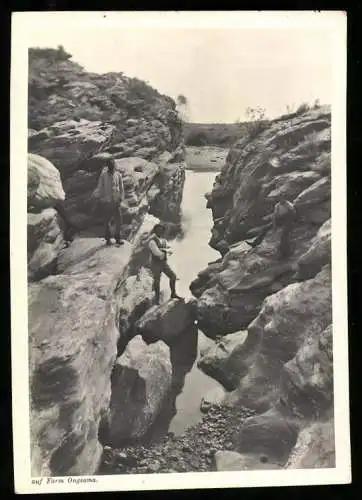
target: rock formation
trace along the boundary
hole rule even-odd
[[[246,330],[223,336],[215,345],[208,348],[202,352],[198,365],[205,373],[214,378],[223,385],[226,389],[231,390],[235,389],[242,375],[246,373],[250,366],[244,364],[245,359],[244,354],[244,342],[247,336]]]
[[[198,325],[210,338],[218,339],[215,345],[202,355],[199,365],[205,372],[215,377],[229,391],[224,400],[229,405],[237,404],[257,410],[257,415],[248,418],[240,428],[235,448],[241,455],[219,455],[217,461],[217,470],[225,470],[229,465],[233,468],[259,468],[257,456],[266,456],[263,468],[286,467],[331,467],[334,463],[333,406],[333,360],[332,339],[330,171],[330,108],[320,107],[288,117],[275,120],[264,126],[254,135],[247,134],[231,148],[224,167],[216,178],[212,192],[206,195],[208,208],[212,210],[214,222],[210,245],[222,253],[222,258],[201,271],[190,287],[197,300]],[[281,261],[276,254],[281,229],[273,229],[271,222],[273,208],[281,195],[295,204],[298,216],[293,226],[291,256]],[[256,246],[249,246],[259,235],[263,235]],[[313,439],[316,445],[309,447]]]
[[[108,408],[110,397],[110,379],[117,352],[119,302],[117,288],[125,277],[126,266],[130,258],[131,246],[127,244],[121,248],[105,248],[101,240],[77,240],[72,250],[74,257],[68,264],[63,264],[62,274],[47,277],[36,283],[29,284],[29,337],[31,413],[32,475],[88,474],[96,470],[102,450],[98,440],[98,428],[101,416]]]
[[[182,332],[193,325],[193,309],[191,305],[187,303],[182,299],[172,299],[159,306],[154,306],[146,311],[144,315],[136,322],[135,327],[136,331],[139,332],[147,343],[161,340],[170,345]]]
[[[301,431],[295,446],[290,455],[286,467],[292,469],[315,468],[335,468],[335,462],[334,425],[333,420],[313,423],[309,426]]]
[[[109,429],[109,442],[117,446],[123,442],[142,437],[153,423],[171,387],[172,371],[169,348],[161,341],[148,345],[144,342],[140,336],[136,336],[128,344],[124,352],[117,360],[112,373],[112,396],[110,406]]]
[[[32,476],[93,474],[97,469],[102,455],[101,436],[107,422],[111,424],[107,431],[123,428],[126,408],[134,424],[126,434],[139,437],[157,416],[163,395],[173,383],[169,348],[161,342],[148,346],[140,338],[135,339],[134,324],[153,303],[152,281],[142,249],[140,230],[149,213],[177,226],[184,179],[183,145],[181,125],[172,99],[159,93],[141,81],[113,73],[102,75],[87,73],[62,49],[29,49],[29,126],[28,195],[29,356],[31,411],[31,440]],[[105,159],[115,158],[117,169],[122,172],[126,195],[123,204],[123,236],[129,240],[119,248],[105,246],[102,240],[102,215],[96,212],[89,199],[94,190]],[[66,248],[64,234],[69,223],[76,228],[75,240]],[[140,403],[141,394],[138,390],[142,381],[146,383],[145,399]],[[128,397],[120,401],[119,394],[124,392],[124,383],[129,389]]]
[[[139,223],[150,204],[156,217],[178,224],[184,177],[184,151],[181,121],[177,114],[175,102],[170,98],[161,94],[141,80],[127,77],[121,73],[110,73],[103,75],[86,72],[77,64],[71,61],[71,56],[64,51],[49,49],[29,49],[29,126],[31,130],[28,143],[29,151],[43,156],[52,162],[60,172],[66,195],[64,207],[68,217],[80,230],[96,225],[100,219],[96,213],[90,214],[89,198],[96,186],[99,175],[104,165],[104,159],[110,157],[117,160],[117,167],[125,177],[126,197],[124,212],[126,224],[131,225],[125,231],[125,238],[134,236],[135,214],[139,206]],[[158,186],[148,200],[146,194],[151,184]]]
[[[237,452],[224,450],[226,451],[217,451],[214,458],[215,462],[215,466],[217,471],[229,471],[252,470],[265,470],[276,469],[281,468],[276,464],[269,464],[269,461],[264,462],[261,456],[257,453],[244,455]]]
[[[28,168],[27,191],[28,197],[27,201],[29,210],[38,211],[55,206],[59,202],[64,201],[65,196],[59,172],[53,164],[43,157],[29,153],[28,156]]]
[[[28,195],[27,204],[28,208],[27,223],[27,246],[28,268],[28,279],[32,281],[46,276],[52,272],[55,266],[58,255],[64,244],[62,222],[55,207],[64,200],[65,194],[62,185],[59,172],[51,162],[41,156],[32,154],[28,154],[28,174],[27,189]]]
[[[226,254],[223,262],[203,272],[191,285],[191,290],[199,299],[199,320],[204,332],[213,337],[245,328],[257,314],[264,299],[293,281],[299,258],[308,251],[320,227],[330,219],[330,110],[326,107],[321,107],[293,118],[271,122],[269,127],[251,140],[246,136],[235,144],[229,153],[225,166],[215,180],[213,191],[207,195],[208,207],[212,209],[214,220],[210,245],[217,249],[221,242],[226,242],[230,250]],[[276,248],[280,235],[277,231],[268,230],[274,205],[281,192],[296,205],[298,220],[292,233],[293,251],[291,260],[279,262],[275,257]],[[243,241],[255,238],[264,229],[267,233],[260,245],[250,250]],[[323,264],[317,262],[318,258],[311,256],[316,262],[316,274]],[[327,248],[326,259],[331,255]]]
[[[40,279],[52,273],[55,268],[57,259],[60,252],[64,245],[63,233],[62,233],[60,217],[55,209],[50,208],[42,210],[40,213],[28,213],[27,220],[27,244],[28,266],[28,279],[31,281]]]
[[[147,268],[143,242],[145,222],[149,217],[167,222],[170,234],[178,229],[185,171],[182,126],[173,101],[139,80],[116,73],[101,75],[86,72],[62,49],[29,49],[28,263],[29,327],[29,352],[32,476],[92,474],[98,469],[103,444],[107,439],[114,445],[126,438],[141,438],[156,422],[165,400],[173,393],[166,405],[166,426],[175,409],[175,395],[180,392],[185,374],[194,362],[197,350],[197,327],[193,324],[196,316],[199,328],[218,342],[202,354],[198,365],[225,387],[202,400],[205,412],[210,404],[250,407],[250,415],[237,430],[234,451],[218,451],[215,460],[217,470],[316,467],[334,467],[332,308],[331,299],[330,108],[318,107],[273,121],[235,142],[206,202],[215,219],[209,244],[220,251],[222,257],[202,271],[190,287],[197,301],[174,300],[153,309],[152,279]],[[102,236],[102,215],[92,208],[91,196],[106,158],[113,158],[123,177],[126,195],[123,205],[123,236],[128,240],[120,248],[106,247],[98,236]],[[280,196],[286,196],[296,206],[297,218],[292,233],[292,251],[289,259],[277,260],[276,252],[281,232],[270,227],[273,207]],[[178,347],[179,339],[193,348],[179,370],[174,370],[173,360],[185,356]],[[64,248],[67,219],[79,230],[70,248]],[[250,247],[248,243],[265,234],[259,245]],[[186,328],[190,337],[182,337]]]

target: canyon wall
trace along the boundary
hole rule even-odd
[[[37,154],[52,162],[59,171],[65,192],[64,209],[66,214],[77,229],[89,228],[100,223],[101,215],[91,209],[90,198],[107,157],[117,160],[117,167],[125,176],[126,198],[124,204],[125,221],[133,220],[135,209],[143,199],[143,195],[151,183],[154,185],[151,202],[157,217],[163,216],[173,222],[178,223],[180,198],[172,200],[170,214],[164,206],[171,186],[172,191],[182,193],[184,178],[184,146],[182,132],[182,123],[177,113],[175,103],[170,97],[163,95],[141,80],[127,77],[122,73],[97,74],[88,72],[71,60],[71,56],[61,49],[29,49],[28,121],[29,131],[28,146],[29,152]],[[129,174],[142,170],[147,161],[156,166],[141,180]],[[134,231],[130,228],[125,233],[125,237],[133,235]],[[142,184],[140,194],[136,184]],[[132,162],[132,168],[127,167]]]
[[[133,348],[131,359],[137,368],[125,368],[122,353],[130,339],[130,327],[153,303],[152,279],[139,256],[144,219],[152,212],[154,221],[161,219],[175,226],[179,223],[185,167],[181,124],[172,99],[162,95],[140,80],[128,78],[121,73],[99,75],[85,72],[63,49],[29,49],[29,142],[28,171],[28,277],[29,315],[29,364],[32,476],[91,474],[97,471],[102,452],[100,434],[114,401],[111,382],[114,365],[118,371],[113,377],[121,388],[126,376],[134,383],[140,383],[142,370],[153,348]],[[98,236],[102,236],[102,214],[93,209],[90,200],[106,158],[113,158],[123,177],[125,190],[122,231],[127,241],[119,248],[106,246]],[[65,233],[71,222],[74,240],[68,248],[65,244]],[[169,371],[169,347],[164,344],[159,349],[163,354]],[[147,424],[154,418],[144,417]],[[159,408],[147,399],[153,409]]]
[[[331,119],[330,110],[328,106],[314,108],[300,114],[275,120],[267,124],[255,123],[248,133],[233,146],[220,173],[216,178],[212,192],[207,194],[207,205],[212,211],[214,222],[210,245],[221,252],[222,258],[201,271],[190,287],[197,300],[198,325],[205,334],[216,340],[216,345],[205,352],[198,365],[222,383],[228,391],[227,404],[238,403],[256,410],[259,415],[248,418],[241,427],[236,447],[242,456],[240,460],[250,464],[248,456],[260,453],[267,454],[271,468],[275,462],[290,467],[305,463],[310,467],[334,466],[334,433],[325,431],[333,428],[333,376],[331,266]],[[297,214],[291,235],[291,255],[285,259],[278,258],[277,251],[282,229],[272,229],[271,220],[275,204],[282,195],[294,204]],[[313,451],[307,449],[305,442],[318,441]],[[262,234],[258,245],[251,245]],[[287,459],[295,445],[291,459]]]

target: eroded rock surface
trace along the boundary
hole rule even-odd
[[[30,152],[40,154],[54,163],[60,172],[66,194],[65,209],[67,216],[80,231],[91,230],[94,236],[103,217],[89,201],[107,157],[117,160],[117,167],[125,176],[126,199],[123,208],[123,237],[128,239],[133,237],[150,205],[157,216],[171,222],[179,223],[181,198],[184,179],[184,150],[181,121],[176,111],[176,104],[172,99],[161,94],[141,80],[127,77],[121,73],[110,73],[102,75],[86,72],[64,52],[52,49],[29,49],[29,124],[31,132],[28,143]],[[157,176],[148,197],[145,196],[158,172]]]
[[[256,453],[267,456],[268,460],[274,462],[285,463],[297,439],[299,428],[295,421],[271,409],[267,412],[263,414],[248,418],[242,425],[239,433],[237,446],[239,452],[247,454],[252,454]]]
[[[63,235],[60,218],[56,210],[52,208],[47,208],[38,213],[28,213],[27,220],[27,234],[28,280],[33,281],[42,278],[52,273],[55,269],[58,256],[64,245]]]
[[[210,265],[208,269],[202,271],[189,288],[198,299],[198,318],[201,329],[212,338],[222,331],[226,334],[246,327],[256,316],[264,299],[299,278],[305,279],[314,275],[328,262],[328,220],[330,216],[330,111],[328,107],[320,107],[292,117],[273,121],[254,137],[246,135],[231,148],[224,167],[216,178],[212,192],[207,194],[207,206],[212,210],[214,222],[210,245],[221,252],[223,256],[222,262]],[[294,203],[297,210],[297,218],[291,236],[291,254],[288,260],[279,261],[276,253],[282,231],[271,228],[271,217],[276,202],[281,194]],[[244,240],[253,241],[263,233],[265,238],[255,247],[249,247]],[[314,272],[310,262],[315,261]],[[325,222],[325,228],[318,231]],[[309,269],[307,277],[305,267]]]
[[[153,303],[152,279],[145,267],[145,257],[138,259],[129,241],[120,247],[106,247],[103,240],[103,215],[90,199],[106,160],[110,158],[116,159],[116,168],[122,173],[126,194],[122,209],[123,237],[138,244],[137,233],[151,207],[168,222],[176,223],[180,212],[184,175],[182,125],[172,99],[159,93],[140,80],[113,73],[102,75],[88,73],[71,60],[71,56],[61,49],[29,49],[29,142],[28,211],[28,258],[29,280],[39,280],[29,284],[29,332],[32,475],[38,476],[91,474],[97,470],[102,450],[100,439],[107,419],[111,395],[111,375],[116,359],[121,359],[127,344],[134,335],[133,324]],[[158,412],[160,403],[150,388],[148,375],[158,371],[157,358],[166,371],[159,374],[155,388],[168,381],[167,374],[171,373],[168,347],[160,342],[148,347],[143,341],[145,357],[137,360],[138,380],[147,372],[148,394],[134,434],[148,426]],[[63,234],[71,225],[76,234],[69,247],[64,248]],[[138,410],[142,391],[137,384],[129,398]]]
[[[268,461],[263,461],[263,457],[256,453],[254,454],[243,454],[233,451],[224,450],[220,450],[215,453],[215,465],[217,471],[230,471],[253,470],[263,470],[278,469],[282,467],[277,463],[271,463]]]
[[[138,333],[140,333],[146,342],[153,342],[157,340],[161,340],[171,345],[180,333],[184,331],[193,324],[193,306],[181,299],[172,299],[162,304],[155,305],[146,311],[144,315],[138,320],[135,326]]]
[[[181,212],[180,208],[182,203],[183,187],[185,180],[185,173],[186,163],[182,162],[173,162],[171,163],[159,162],[160,167],[157,184],[158,191],[152,199],[150,205],[150,213],[164,221],[176,224],[180,224]]]
[[[299,279],[307,279],[312,277],[319,272],[322,267],[331,262],[331,221],[330,219],[323,224],[311,242],[309,249],[299,258],[297,274]]]
[[[109,142],[115,129],[114,126],[104,124],[100,121],[92,121],[83,119],[79,121],[71,120],[58,121],[43,129],[29,138],[29,150],[46,158],[52,162],[60,171],[64,180],[71,174],[79,170],[82,163],[104,149],[105,145]]]
[[[289,457],[286,468],[294,469],[315,468],[335,468],[335,441],[334,424],[333,419],[325,422],[319,422],[313,423],[301,431],[299,435],[296,443]]]
[[[209,245],[221,252],[221,259],[202,270],[189,288],[197,299],[197,324],[211,339],[224,335],[225,346],[219,342],[200,358],[199,366],[233,391],[226,394],[223,404],[240,405],[254,409],[258,414],[247,419],[239,429],[234,451],[240,452],[242,456],[225,457],[225,463],[237,468],[258,468],[257,455],[265,455],[265,464],[281,467],[311,467],[332,466],[334,460],[333,413],[333,378],[331,262],[330,108],[322,107],[269,122],[252,136],[247,134],[231,148],[224,167],[216,178],[212,192],[206,195],[208,208],[212,209],[214,222]],[[278,259],[277,251],[282,231],[272,228],[272,211],[281,195],[293,202],[298,214],[291,233],[291,251],[288,259]],[[239,330],[248,332],[246,338],[239,339],[231,333]],[[314,438],[316,443],[308,453],[307,446]]]
[[[136,322],[145,312],[151,308],[154,302],[153,279],[148,269],[141,267],[136,274],[131,275],[123,282],[119,299],[120,303],[119,322],[119,329],[120,335],[118,343],[118,351],[122,351],[132,337],[136,335],[136,330],[135,326]]]
[[[28,280],[32,281],[41,279],[52,273],[55,269],[58,256],[65,243],[63,236],[64,222],[55,207],[62,203],[65,196],[59,172],[55,166],[48,160],[38,155],[28,154],[27,210],[27,246]]]
[[[160,341],[147,345],[138,334],[129,342],[123,354],[117,360],[112,373],[112,397],[110,407],[110,417],[109,442],[116,445],[133,438],[139,438],[146,433],[158,414],[171,386],[172,374],[172,368],[170,358],[170,351],[167,345]]]
[[[31,414],[31,433],[32,475],[39,476],[89,474],[96,470],[101,456],[102,448],[98,440],[98,427],[102,415],[108,408],[111,392],[110,377],[117,354],[118,324],[119,305],[117,288],[124,278],[124,273],[130,258],[131,246],[126,243],[122,248],[106,247],[89,242],[89,253],[65,265],[61,275],[51,276],[29,286],[29,335]]]
[[[27,182],[28,204],[28,211],[33,212],[53,207],[59,202],[64,201],[65,196],[59,172],[53,164],[45,158],[41,156],[28,153],[28,178]]]
[[[240,331],[224,336],[221,340],[202,352],[197,366],[207,374],[218,381],[228,390],[235,389],[243,374],[247,372],[249,366],[245,365],[244,352],[244,345],[247,335],[247,331]]]
[[[238,390],[238,398],[242,398],[248,405],[264,407],[270,406],[280,395],[280,378],[285,364],[292,360],[299,350],[308,339],[316,339],[330,325],[332,314],[330,269],[326,266],[315,278],[299,283],[292,284],[265,299],[260,313],[248,327],[248,338],[254,338],[255,354],[254,362],[250,365],[248,373],[241,379]],[[318,356],[314,362],[319,363]]]

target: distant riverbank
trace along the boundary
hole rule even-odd
[[[189,146],[186,149],[186,161],[188,170],[200,171],[220,171],[225,162],[229,149],[215,146],[203,146],[199,147]]]

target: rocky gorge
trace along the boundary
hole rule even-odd
[[[28,253],[29,341],[29,366],[31,405],[31,455],[33,476],[260,469],[334,466],[330,192],[330,108],[320,107],[275,120],[235,142],[205,201],[213,216],[210,246],[222,255],[188,283],[194,298],[168,300],[167,289],[160,307],[153,303],[152,279],[145,262],[144,237],[155,221],[166,222],[174,239],[182,224],[182,204],[187,168],[180,120],[174,102],[139,80],[116,74],[99,75],[85,72],[64,50],[30,49],[29,58]],[[106,157],[114,158],[125,183],[123,236],[127,241],[120,247],[106,247],[100,237],[102,214],[91,210],[90,199]],[[175,396],[182,392],[186,373],[195,365],[221,385],[199,400],[204,417],[177,437],[168,429],[171,416],[175,414]],[[279,235],[269,227],[274,204],[282,192],[295,204],[299,216],[293,230],[293,253],[289,260],[279,262],[274,254]],[[69,247],[65,245],[63,212],[74,225],[77,233]],[[198,328],[210,341],[197,358]],[[263,231],[267,232],[259,247],[249,247],[246,242]],[[193,346],[195,355],[183,360],[183,352]]]
[[[228,391],[223,404],[240,404],[257,412],[241,425],[235,443],[239,464],[248,463],[248,457],[255,453],[267,456],[269,464],[281,463],[284,467],[334,467],[332,310],[331,283],[330,158],[330,108],[318,107],[289,118],[277,119],[261,129],[252,140],[246,137],[237,142],[230,151],[225,165],[216,179],[212,192],[207,195],[208,205],[213,212],[214,222],[210,244],[215,248],[222,246],[224,255],[221,262],[211,263],[190,285],[197,299],[197,317],[199,326],[205,334],[217,339],[216,345],[203,354],[199,362],[203,369],[219,380]],[[278,232],[268,225],[275,202],[282,193],[296,206],[297,216],[292,235],[293,249],[289,259],[279,261],[276,255]],[[245,240],[250,240],[261,231],[266,232],[263,241],[253,248],[245,244]],[[314,448],[306,445],[306,441],[314,443]]]
[[[305,110],[301,113],[272,121],[241,139],[230,149],[225,164],[215,179],[212,191],[206,194],[207,206],[212,211],[214,223],[209,244],[221,253],[221,257],[210,263],[189,285],[196,300],[196,317],[199,329],[214,341],[201,351],[197,366],[221,384],[223,389],[216,387],[201,399],[202,420],[176,436],[171,432],[150,446],[136,445],[116,450],[106,446],[101,473],[129,473],[276,469],[293,468],[331,468],[335,467],[333,400],[333,353],[331,275],[330,166],[330,109],[326,106]],[[297,210],[297,217],[292,234],[293,249],[289,259],[279,260],[276,251],[280,234],[270,224],[273,209],[281,194],[294,203]],[[264,238],[254,247],[249,243],[262,232]]]
[[[146,386],[143,404],[141,394],[134,394],[132,383],[141,384],[143,369],[148,371],[149,360],[159,355],[160,361],[151,374],[162,368],[171,377],[170,352],[165,342],[149,347],[142,341],[127,345],[133,334],[133,324],[153,303],[152,279],[146,268],[139,265],[138,249],[147,226],[147,218],[160,219],[176,228],[180,222],[180,209],[185,174],[184,153],[180,123],[172,99],[161,95],[143,82],[126,78],[121,74],[93,75],[83,71],[63,50],[43,49],[30,49],[29,59],[28,228],[29,369],[31,402],[31,458],[33,475],[91,474],[97,470],[103,451],[98,437],[107,416],[114,411],[114,386],[121,393],[128,379],[130,386],[128,418],[145,408],[144,426],[149,425],[160,406],[152,400],[156,390]],[[122,235],[126,241],[121,248],[106,247],[101,239],[102,214],[90,209],[89,200],[94,190],[105,158],[114,158],[124,180],[125,196],[122,209],[123,214]],[[76,231],[70,247],[65,244],[64,231],[69,220]],[[120,411],[110,422],[110,429],[120,429]],[[130,360],[130,375],[119,376],[119,370],[126,370],[125,357]]]

